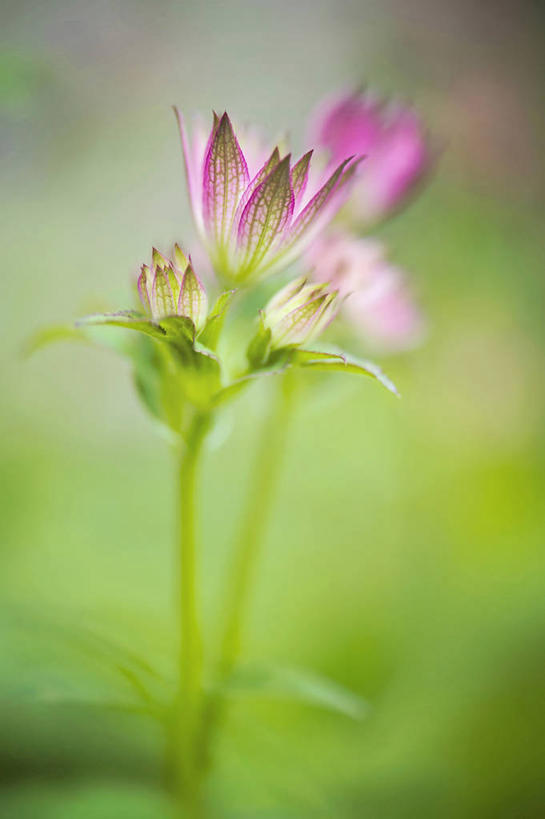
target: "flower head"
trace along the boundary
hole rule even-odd
[[[283,287],[267,304],[262,315],[263,326],[271,331],[271,345],[272,349],[303,344],[316,338],[334,318],[339,308],[339,293],[329,289],[327,285],[309,281],[303,276]]]
[[[389,104],[366,93],[353,92],[340,94],[323,102],[316,111],[311,128],[311,135],[315,144],[327,150],[333,164],[341,157],[356,154],[366,156],[365,162],[359,167],[351,201],[355,219],[366,226],[385,217],[404,203],[414,187],[428,170],[430,165],[430,153],[423,126],[416,113],[409,108],[398,104]]]
[[[343,302],[343,314],[355,331],[370,345],[381,350],[391,352],[406,349],[413,346],[421,340],[424,329],[424,319],[412,295],[406,274],[388,260],[385,247],[379,241],[368,239],[356,239],[349,235],[337,233],[315,242],[307,255],[307,262],[313,266],[313,275],[319,281],[328,280],[345,298]]]
[[[172,261],[163,256],[158,250],[153,249],[151,266],[143,265],[138,281],[138,288],[141,301],[153,319],[157,321],[168,316],[181,316],[191,319],[196,329],[201,329],[207,317],[208,305],[206,291],[193,269],[190,259],[186,258],[179,246],[175,244]]]
[[[343,202],[346,182],[352,175],[359,161],[352,155],[345,156],[319,185],[309,184],[311,150],[293,164],[289,154],[282,158],[278,148],[252,163],[242,150],[227,113],[219,117],[214,114],[213,125],[207,140],[198,134],[190,142],[181,114],[176,110],[180,128],[190,200],[196,224],[208,250],[215,270],[223,278],[239,282],[271,272],[290,263],[332,217]]]

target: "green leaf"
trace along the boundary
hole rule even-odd
[[[211,311],[201,332],[198,337],[199,341],[210,350],[215,351],[223,325],[226,314],[236,290],[230,290],[222,293],[218,298]]]
[[[257,369],[263,366],[267,359],[269,353],[272,333],[270,328],[265,327],[262,316],[260,316],[259,328],[256,334],[250,342],[247,351],[247,359],[252,369]]]
[[[222,693],[231,696],[249,696],[253,695],[292,700],[319,707],[342,714],[353,719],[360,719],[366,715],[370,707],[368,703],[356,694],[330,679],[314,672],[302,669],[263,665],[244,666],[236,670],[222,686]]]
[[[156,338],[164,339],[166,335],[166,331],[160,326],[142,314],[135,311],[126,310],[113,313],[108,313],[91,315],[77,321],[75,327],[83,327],[97,325],[103,325],[114,326],[138,331]]]
[[[307,350],[295,350],[292,360],[292,365],[307,368],[312,368],[327,372],[338,371],[366,375],[376,380],[397,397],[401,396],[393,383],[382,371],[379,366],[371,362],[357,359],[344,354],[311,351]]]
[[[195,336],[195,326],[193,321],[190,317],[173,315],[161,319],[159,327],[163,330],[167,340],[176,344],[181,342],[184,346],[188,343],[192,346]],[[166,339],[164,335],[162,340]]]
[[[40,329],[25,342],[22,351],[23,357],[28,357],[40,351],[53,344],[66,341],[93,345],[98,344],[125,356],[132,357],[132,344],[114,332],[106,325],[95,325],[81,326],[72,323],[55,325]]]

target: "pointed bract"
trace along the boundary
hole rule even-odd
[[[249,176],[246,161],[235,136],[228,114],[224,113],[215,129],[205,159],[203,170],[203,212],[205,228],[220,245],[224,244],[229,234],[234,214],[239,201],[249,182]]]
[[[309,173],[310,162],[313,152],[312,150],[304,154],[301,158],[293,167],[291,173],[291,181],[296,207],[301,202],[307,185]]]
[[[208,309],[208,301],[205,289],[201,282],[195,273],[190,262],[184,273],[177,306],[177,314],[192,319],[197,332],[203,327],[206,320]]]
[[[262,325],[271,332],[271,349],[302,344],[316,337],[334,317],[338,309],[338,291],[328,291],[326,285],[308,282],[303,276],[288,284],[268,302],[262,316]]]
[[[277,236],[282,233],[293,212],[293,194],[290,183],[289,154],[274,168],[258,186],[250,198],[241,216],[237,236],[238,245],[245,253],[244,263],[250,267],[260,261]]]

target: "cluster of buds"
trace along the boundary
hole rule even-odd
[[[323,101],[313,117],[310,135],[314,143],[327,151],[332,164],[349,155],[365,155],[365,160],[358,169],[350,198],[350,209],[355,222],[365,227],[383,219],[403,205],[416,186],[428,172],[431,164],[430,152],[424,128],[417,114],[409,107],[396,103],[388,103],[368,93],[346,92]]]
[[[138,281],[138,289],[141,301],[153,320],[157,322],[169,316],[181,316],[191,320],[197,332],[204,326],[208,311],[208,301],[205,289],[192,267],[190,258],[186,257],[178,245],[174,246],[173,261],[168,259],[157,250],[153,249],[151,266],[143,265]]]
[[[328,288],[327,284],[307,281],[304,275],[286,285],[269,301],[262,313],[262,325],[270,331],[271,349],[305,344],[315,339],[327,326],[332,321],[339,309],[339,292]]]
[[[306,153],[294,164],[289,154],[282,158],[278,148],[252,162],[244,154],[227,113],[214,117],[212,129],[207,140],[198,135],[190,142],[181,114],[177,111],[182,141],[190,201],[196,225],[209,253],[214,269],[220,278],[239,283],[271,273],[293,261],[332,218],[346,198],[346,183],[355,171],[359,161],[354,155],[346,155],[321,180],[309,181],[312,151]]]

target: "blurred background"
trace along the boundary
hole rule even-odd
[[[84,345],[58,345],[24,362],[20,354],[25,337],[47,323],[69,320],[99,307],[129,307],[129,281],[152,244],[165,249],[192,236],[172,103],[189,112],[223,108],[276,134],[288,128],[295,148],[303,150],[306,118],[322,95],[359,82],[415,102],[443,151],[432,183],[407,211],[380,229],[396,261],[412,273],[431,328],[423,348],[380,361],[405,396],[398,403],[372,383],[331,377],[327,390],[305,378],[310,400],[297,412],[253,601],[244,655],[315,669],[366,697],[372,708],[361,723],[293,703],[242,699],[231,711],[209,791],[213,817],[294,819],[519,818],[543,817],[545,795],[544,401],[543,97],[545,13],[540,2],[416,0],[213,1],[3,0],[0,65],[1,175],[6,204],[0,230],[3,253],[0,514],[0,762],[1,819],[162,819],[168,813],[161,791],[161,738],[147,719],[99,707],[129,684],[116,667],[119,646],[164,664],[172,644],[173,463],[134,394],[126,361]],[[231,434],[208,453],[203,476],[203,602],[208,635],[218,614],[218,595],[268,393],[257,387],[238,402],[230,416]]]

